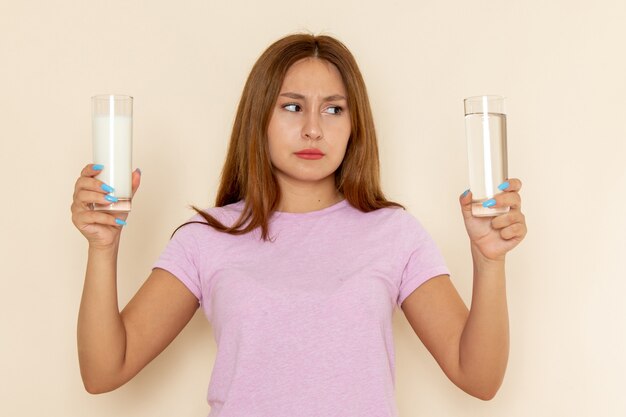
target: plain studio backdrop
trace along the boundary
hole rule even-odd
[[[280,36],[301,31],[335,35],[349,47],[359,63],[368,87],[379,139],[382,182],[388,198],[405,204],[435,238],[452,272],[452,280],[468,305],[471,299],[472,275],[468,241],[457,200],[468,184],[462,98],[473,95],[500,94],[508,98],[509,175],[523,180],[522,196],[529,232],[525,241],[507,257],[507,285],[511,330],[510,360],[504,383],[494,400],[486,402],[470,397],[450,383],[408,324],[401,309],[394,314],[397,398],[401,416],[626,416],[623,377],[626,373],[625,303],[626,253],[626,167],[626,98],[626,3],[622,0],[433,1],[247,1],[1,1],[0,6],[0,166],[2,182],[0,378],[0,414],[4,416],[205,416],[210,411],[205,398],[216,349],[211,327],[200,311],[172,344],[134,379],[113,393],[94,396],[85,392],[79,374],[76,344],[76,326],[88,245],[71,223],[70,210],[74,184],[83,166],[91,162],[90,96],[110,93],[134,95],[134,166],[143,169],[142,183],[123,234],[119,259],[119,301],[122,308],[142,284],[175,227],[193,214],[188,205],[213,206],[236,107],[247,75],[261,52]]]

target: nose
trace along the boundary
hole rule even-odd
[[[302,128],[302,135],[303,139],[316,140],[323,138],[323,131],[321,125],[320,115],[316,112],[309,112],[305,118],[304,124]]]

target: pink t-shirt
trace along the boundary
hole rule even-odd
[[[432,239],[413,216],[401,208],[385,208],[364,214],[344,200],[324,209],[306,213],[275,212],[270,219],[270,232],[273,242],[260,240],[260,229],[239,236],[222,233],[204,224],[189,224],[177,231],[154,266],[170,271],[196,296],[213,329],[217,345],[217,353],[207,395],[211,417],[397,417],[398,413],[395,398],[395,362],[391,315],[407,296],[428,279],[449,272],[442,256]],[[237,219],[243,207],[243,200],[227,206],[208,209],[218,220],[230,225]],[[197,215],[190,220],[205,221]]]

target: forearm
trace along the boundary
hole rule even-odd
[[[124,362],[126,339],[125,329],[118,309],[116,277],[117,263],[117,247],[109,249],[98,249],[90,247],[82,296],[78,319],[78,351],[81,373],[86,389],[90,392],[100,392],[107,389],[115,380],[121,369]]]
[[[474,264],[473,291],[470,312],[461,337],[459,349],[459,364],[465,388],[480,398],[489,399],[493,397],[502,383],[508,361],[509,345],[509,331],[504,258],[500,261],[489,261],[473,250],[472,253]]]

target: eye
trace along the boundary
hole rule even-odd
[[[342,107],[338,106],[331,106],[326,109],[326,112],[337,115],[342,113],[343,111]]]
[[[297,104],[293,103],[289,103],[282,106],[285,110],[292,112],[297,112],[301,110],[301,107]]]

